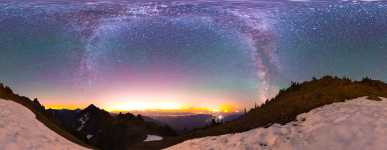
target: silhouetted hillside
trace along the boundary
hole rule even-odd
[[[290,88],[280,90],[277,96],[267,101],[259,107],[252,109],[246,114],[236,120],[222,124],[194,131],[182,136],[176,138],[172,138],[150,144],[137,145],[135,148],[140,148],[157,149],[170,146],[176,144],[185,140],[199,137],[220,135],[230,133],[242,132],[259,127],[266,127],[274,123],[285,124],[295,119],[297,115],[307,112],[318,107],[336,102],[341,102],[346,100],[364,96],[368,96],[372,99],[377,99],[377,97],[387,97],[387,84],[378,80],[373,80],[366,78],[360,81],[353,81],[347,78],[341,78],[329,76],[326,76],[319,79],[315,79],[301,83],[292,82]]]

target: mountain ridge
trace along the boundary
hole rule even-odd
[[[119,150],[123,149],[127,149],[129,145],[141,142],[143,142],[147,136],[147,135],[152,134],[163,136],[172,136],[176,135],[175,131],[166,125],[162,126],[152,122],[146,122],[140,114],[136,116],[130,113],[120,113],[117,115],[113,115],[106,111],[92,104],[85,108],[78,111],[76,110],[67,110],[67,116],[73,116],[71,117],[66,117],[66,115],[57,115],[62,110],[48,110],[52,115],[59,122],[70,132],[87,143],[95,146],[102,149],[115,149]],[[69,122],[73,124],[65,124]]]
[[[134,146],[134,149],[162,149],[182,142],[190,139],[208,136],[214,136],[226,134],[243,132],[260,127],[268,127],[273,124],[285,124],[296,119],[296,116],[303,113],[311,111],[312,109],[337,102],[342,102],[346,100],[364,96],[377,97],[387,97],[387,84],[379,80],[373,80],[367,77],[359,81],[354,81],[346,77],[341,78],[334,76],[324,76],[319,79],[314,78],[309,81],[305,81],[301,83],[292,82],[288,88],[280,90],[276,96],[257,107],[252,109],[238,119],[229,122],[195,130],[182,136],[166,139],[163,141],[157,141],[152,143],[140,144]]]

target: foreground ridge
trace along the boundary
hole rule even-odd
[[[12,101],[0,99],[0,117],[1,115],[0,124],[0,149],[21,149],[19,150],[36,149],[49,150],[54,148],[60,150],[72,149],[73,150],[82,150],[87,149],[70,141],[64,138],[53,131],[37,120],[32,112],[23,106]]]
[[[387,145],[385,142],[387,129],[385,126],[387,122],[384,118],[387,118],[387,99],[385,98],[381,101],[368,100],[367,97],[361,97],[349,101],[332,104],[314,109],[310,112],[299,115],[296,120],[284,125],[274,124],[267,128],[258,128],[245,132],[234,134],[229,134],[218,136],[213,136],[187,141],[172,147],[166,149],[170,150],[197,149],[254,149],[258,150],[265,149],[271,149],[275,150],[286,149],[306,149],[323,150],[328,149],[357,150],[366,149],[383,150]]]

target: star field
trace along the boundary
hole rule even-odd
[[[91,103],[107,108],[123,108],[133,103],[146,105],[152,103],[161,104],[165,103],[190,107],[214,107],[221,104],[230,104],[239,108],[252,106],[255,102],[259,103],[275,95],[278,90],[287,86],[292,81],[302,81],[327,74],[350,77],[356,79],[366,76],[386,81],[387,45],[387,6],[384,2],[346,1],[227,1],[222,3],[214,1],[155,1],[143,2],[139,1],[127,2],[104,1],[96,2],[92,1],[84,2],[66,1],[56,2],[37,1],[28,3],[12,2],[0,3],[0,67],[1,73],[0,80],[25,95],[40,98],[46,105],[75,105],[84,106]]]

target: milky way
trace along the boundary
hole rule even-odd
[[[81,72],[86,74],[86,78],[91,84],[96,81],[91,81],[99,77],[98,73],[105,73],[109,71],[103,69],[103,64],[107,68],[111,68],[112,65],[123,64],[135,67],[147,68],[155,63],[162,63],[167,66],[155,66],[160,67],[170,67],[173,65],[181,65],[184,69],[180,72],[197,72],[207,68],[210,71],[220,68],[229,67],[227,71],[233,72],[251,70],[256,70],[254,76],[258,76],[258,82],[253,79],[249,82],[257,82],[253,84],[259,84],[260,89],[255,91],[261,99],[265,98],[269,88],[268,77],[268,73],[269,69],[275,70],[278,65],[273,51],[272,35],[266,14],[260,10],[248,10],[241,12],[239,8],[218,8],[206,3],[190,4],[178,4],[170,3],[166,4],[150,3],[141,3],[139,4],[131,4],[129,8],[124,8],[116,14],[101,17],[97,19],[93,25],[94,26],[91,34],[88,38],[85,50],[84,66],[81,66]],[[220,59],[230,59],[234,64],[229,63],[222,60],[221,64],[213,64],[217,61],[206,60],[206,55],[217,55],[230,58],[218,58]],[[211,42],[228,42],[224,40],[235,41],[225,49],[226,43],[220,43],[223,49],[210,48]],[[196,71],[192,63],[203,63],[203,66],[216,65],[213,67],[205,68],[201,67]],[[240,53],[246,53],[251,58],[242,58],[246,62],[241,62],[239,57]],[[249,60],[252,63],[249,68],[240,71]],[[194,61],[188,62],[179,59],[186,59],[188,55]],[[210,47],[202,47],[207,44]],[[117,54],[111,54],[118,50]],[[203,59],[201,62],[196,59]],[[267,68],[268,64],[272,68]],[[249,72],[244,72],[244,74],[249,74]],[[161,70],[157,70],[159,74]]]
[[[382,2],[340,1],[311,1],[307,2],[287,1],[229,1],[225,2],[207,1],[198,1],[194,2],[182,1],[126,2],[122,1],[82,2],[54,2],[37,1],[28,3],[7,2],[0,5],[0,69],[5,72],[0,75],[0,79],[26,95],[42,98],[46,104],[78,104],[95,103],[99,105],[110,105],[124,101],[175,102],[191,105],[216,105],[222,103],[229,103],[244,107],[271,97],[281,88],[287,87],[290,81],[302,81],[328,74],[351,77],[356,79],[366,76],[386,80],[387,74],[385,65],[387,61],[386,41],[387,23],[387,6]]]

